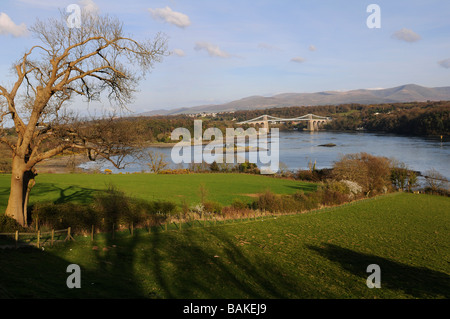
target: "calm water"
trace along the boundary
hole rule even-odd
[[[383,156],[396,159],[407,164],[409,168],[423,173],[428,170],[434,168],[450,180],[450,141],[446,140],[442,141],[438,138],[408,137],[395,135],[361,132],[349,133],[324,131],[319,132],[293,131],[291,132],[280,132],[280,162],[284,163],[290,170],[307,169],[309,161],[316,162],[316,168],[328,168],[344,154],[364,152],[378,156]],[[120,172],[109,163],[96,163],[88,162],[80,167],[87,168],[95,167],[102,170],[109,168],[115,173]],[[133,163],[121,172],[140,172],[149,168],[145,164]],[[171,162],[171,148],[150,148],[148,149],[167,154],[166,159]],[[336,144],[336,147],[322,147],[318,145],[330,143]],[[175,168],[175,164],[171,163],[171,167]]]

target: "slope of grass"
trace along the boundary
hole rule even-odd
[[[450,200],[444,197],[398,193],[343,206],[299,215],[281,216],[250,222],[166,232],[139,233],[132,237],[127,232],[113,240],[108,236],[98,236],[93,243],[89,238],[77,237],[75,242],[39,249],[0,250],[0,297],[59,298],[69,297],[94,298],[324,298],[450,298],[450,292]],[[80,265],[82,270],[82,289],[68,289],[66,285],[66,267],[73,263]],[[370,289],[366,286],[367,268],[371,264],[378,264],[381,269],[381,289]]]
[[[274,178],[268,176],[240,174],[218,174],[159,175],[153,174],[125,174],[121,175],[87,174],[44,174],[36,176],[36,184],[31,193],[30,204],[41,201],[70,202],[86,203],[90,201],[96,192],[104,191],[111,183],[131,196],[149,200],[168,200],[179,203],[184,199],[190,204],[195,204],[200,202],[199,186],[203,184],[207,191],[206,199],[219,202],[223,205],[230,205],[236,197],[250,203],[252,199],[249,195],[259,193],[271,188],[273,193],[286,194],[293,193],[298,190],[311,191],[317,189],[315,184],[290,180]],[[0,213],[6,209],[9,193],[11,175],[0,175]]]

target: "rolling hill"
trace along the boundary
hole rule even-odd
[[[433,101],[450,100],[450,87],[440,87],[430,88],[421,86],[414,84],[408,84],[392,88],[382,89],[362,89],[346,91],[327,91],[312,93],[286,93],[275,95],[270,97],[256,96],[252,96],[230,102],[223,104],[202,105],[188,108],[181,108],[169,110],[160,109],[139,114],[141,116],[168,115],[220,112],[225,112],[241,110],[263,109],[277,107],[302,106],[331,105],[347,104],[351,103],[366,104],[375,104],[405,102],[424,102],[429,100]]]

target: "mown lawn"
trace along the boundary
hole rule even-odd
[[[179,204],[184,198],[188,204],[196,204],[200,202],[200,185],[204,185],[207,191],[206,200],[219,202],[223,205],[229,205],[237,198],[249,202],[253,200],[252,196],[270,189],[273,193],[290,194],[301,190],[306,192],[316,190],[316,184],[276,178],[268,176],[240,174],[212,174],[159,175],[153,174],[130,174],[116,175],[92,174],[44,174],[36,176],[36,185],[31,192],[30,203],[49,201],[60,203],[65,202],[71,202],[86,203],[91,201],[96,192],[100,192],[106,189],[109,185],[113,185],[134,197],[150,200],[169,200]],[[11,175],[0,175],[0,213],[5,211],[8,199]]]
[[[168,232],[139,233],[132,237],[127,232],[113,240],[109,237],[98,235],[92,243],[89,238],[77,237],[76,241],[41,250],[30,248],[15,250],[0,250],[0,297],[53,298],[220,298],[450,298],[450,199],[436,196],[397,193],[329,209],[297,215],[281,216],[254,221]],[[73,263],[81,266],[82,289],[68,289],[66,267]],[[372,263],[381,267],[381,289],[370,289],[366,286],[367,268]]]

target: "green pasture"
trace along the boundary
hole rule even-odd
[[[116,174],[112,175],[98,174],[44,174],[36,176],[36,185],[32,190],[30,198],[30,205],[36,202],[51,201],[58,203],[70,202],[83,203],[88,203],[96,193],[104,191],[109,185],[113,185],[130,196],[148,200],[168,200],[180,204],[184,198],[188,204],[196,204],[200,202],[200,186],[203,185],[207,192],[206,200],[219,202],[223,205],[230,205],[234,199],[240,199],[246,202],[252,201],[255,195],[269,189],[274,193],[289,194],[299,191],[312,191],[316,190],[316,185],[311,183],[276,178],[260,175],[216,173],[205,173],[203,174],[165,175],[153,174]],[[6,209],[9,193],[11,175],[0,175],[0,213]]]
[[[45,248],[0,249],[0,297],[7,298],[211,298],[279,298],[283,299],[312,298],[400,298],[450,298],[450,198],[436,196],[396,193],[345,205],[302,214],[260,218],[256,220],[178,230],[153,232],[149,234],[146,230],[136,231],[132,237],[129,232],[118,233],[114,240],[110,235],[96,235],[93,242],[89,237],[77,236],[76,241]],[[81,268],[81,289],[70,289],[65,285],[68,274],[65,270],[69,264],[78,264]],[[369,289],[366,284],[369,264],[378,264],[381,270],[381,289]],[[144,182],[146,177],[155,182],[150,176],[135,176],[133,182],[113,176],[114,181],[121,181],[136,190],[146,191],[144,185],[153,185]],[[107,182],[109,177],[78,177],[79,184],[90,189],[101,188],[86,182],[101,179]],[[279,191],[291,191],[285,181],[263,178],[254,180],[274,182]],[[210,182],[211,189],[224,187],[212,183],[213,178],[227,178],[212,175],[196,180]],[[231,192],[260,190],[255,184],[239,190],[237,185]],[[62,178],[52,181],[63,187],[71,185]],[[242,176],[242,180],[252,179],[253,177]],[[53,192],[47,198],[55,198]]]

